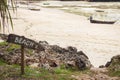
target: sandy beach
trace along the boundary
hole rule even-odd
[[[42,8],[41,6],[40,11],[33,11],[26,8],[18,8],[16,14],[13,14],[14,30],[13,32],[11,29],[10,29],[8,33],[14,33],[20,35],[24,35],[24,36],[37,41],[47,41],[49,44],[54,45],[58,45],[62,47],[73,46],[77,48],[80,52],[80,50],[84,52],[89,58],[93,66],[97,67],[101,65],[105,65],[106,62],[110,60],[113,56],[120,54],[120,25],[112,24],[96,24],[90,23],[88,19],[86,17],[69,13],[67,13],[61,10],[48,8]]]

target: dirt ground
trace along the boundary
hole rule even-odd
[[[17,9],[17,13],[13,15],[14,29],[14,31],[10,30],[9,29],[9,33],[14,33],[19,35],[23,35],[31,39],[33,39],[37,41],[47,41],[49,44],[54,45],[58,45],[62,47],[72,46],[77,47],[78,50],[82,50],[89,58],[92,64],[96,67],[100,66],[98,65],[103,65],[108,61],[109,61],[112,56],[120,54],[120,25],[112,24],[113,25],[107,24],[96,24],[90,23],[88,19],[86,17],[69,13],[67,13],[61,10],[48,8],[42,8],[41,6],[40,11],[33,11],[26,8],[19,8]]]

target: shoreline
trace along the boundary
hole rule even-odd
[[[99,67],[97,66],[103,65],[108,61],[114,56],[118,54],[120,54],[120,33],[120,29],[119,25],[98,24],[93,24],[88,21],[85,17],[69,13],[67,13],[63,11],[55,9],[43,8],[40,9],[40,11],[33,11],[26,9],[22,9],[18,8],[17,13],[17,15],[14,15],[15,19],[13,19],[14,25],[14,31],[10,30],[10,33],[14,33],[19,35],[23,35],[31,39],[38,41],[47,41],[49,44],[54,45],[58,45],[62,47],[73,46],[82,51],[88,56],[91,62],[94,66],[95,67]]]

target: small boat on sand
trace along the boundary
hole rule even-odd
[[[117,21],[104,21],[94,20],[90,20],[91,23],[95,23],[104,24],[113,24]]]
[[[102,19],[104,20],[100,19],[96,19],[91,16],[90,17],[90,22],[92,23],[105,24],[113,24],[117,21],[115,20],[108,20]]]

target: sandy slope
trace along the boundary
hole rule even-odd
[[[68,13],[66,13],[60,10],[53,9],[41,8],[41,11],[33,11],[23,8],[18,9],[16,16],[15,14],[14,17],[18,19],[14,19],[14,31],[10,31],[10,33],[15,33],[21,35],[25,35],[25,36],[38,41],[43,40],[47,41],[51,44],[60,45],[61,47],[74,46],[78,48],[78,50],[80,50],[84,51],[89,58],[92,64],[96,67],[97,67],[104,64],[108,61],[109,61],[111,57],[115,55],[120,54],[120,26],[116,25],[98,24],[91,24],[85,17]]]

